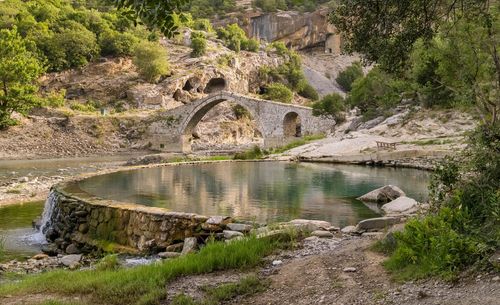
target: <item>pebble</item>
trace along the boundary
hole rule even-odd
[[[355,272],[358,270],[354,267],[347,267],[343,269],[343,272]]]
[[[500,276],[495,276],[495,278],[494,276],[492,280],[496,282],[499,281],[500,281]]]
[[[277,266],[282,264],[283,262],[280,260],[274,260],[272,263],[273,266]]]

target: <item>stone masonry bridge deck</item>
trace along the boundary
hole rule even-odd
[[[302,136],[330,131],[336,122],[332,119],[312,116],[312,108],[292,104],[288,104],[253,98],[225,91],[220,91],[205,97],[173,109],[165,111],[159,114],[160,118],[150,125],[149,132],[151,139],[151,148],[162,151],[187,153],[191,152],[191,137],[196,126],[209,110],[218,104],[224,101],[232,102],[241,105],[249,111],[256,122],[257,128],[263,136],[265,147],[272,147],[285,144],[294,139]]]

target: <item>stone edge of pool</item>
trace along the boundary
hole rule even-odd
[[[129,166],[117,169],[110,169],[88,174],[83,174],[66,181],[58,183],[51,187],[51,193],[54,201],[51,206],[52,210],[49,220],[49,226],[44,233],[47,239],[59,249],[67,253],[76,248],[80,252],[91,252],[97,249],[130,253],[153,252],[157,249],[163,249],[170,245],[183,240],[188,237],[206,236],[213,233],[213,223],[206,223],[210,220],[214,222],[210,217],[193,213],[175,212],[160,208],[99,198],[84,192],[70,192],[71,187],[77,187],[78,182],[95,176],[147,168],[154,168],[171,166],[234,162],[278,162],[274,160],[225,160],[211,161],[195,161],[144,165],[140,166]],[[220,216],[222,221],[230,217]]]

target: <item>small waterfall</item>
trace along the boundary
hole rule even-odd
[[[45,203],[44,210],[42,216],[41,222],[40,231],[42,234],[46,232],[50,226],[51,225],[50,221],[53,214],[54,207],[57,200],[57,193],[53,191],[51,191],[48,196]]]
[[[32,245],[42,245],[47,243],[44,233],[50,228],[50,222],[53,212],[54,207],[57,200],[57,192],[51,191],[48,196],[45,203],[44,210],[42,216],[41,223],[39,231],[23,236],[22,238],[27,244]]]

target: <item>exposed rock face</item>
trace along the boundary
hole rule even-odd
[[[295,11],[282,11],[275,13],[248,12],[243,17],[226,19],[222,22],[226,24],[237,22],[244,29],[248,36],[267,41],[267,42],[282,41],[288,46],[295,49],[302,49],[317,46],[321,46],[325,48],[325,52],[336,54],[340,54],[341,50],[341,40],[335,29],[328,21],[328,17],[329,9],[325,8],[310,12],[302,13]]]
[[[328,221],[314,220],[300,219],[297,219],[290,221],[289,224],[293,225],[293,226],[306,229],[311,231],[322,230],[327,230],[331,227],[332,227],[331,223],[327,222]]]
[[[391,201],[401,196],[405,196],[405,194],[398,186],[388,185],[374,190],[356,199],[363,201],[368,202],[386,203]]]

